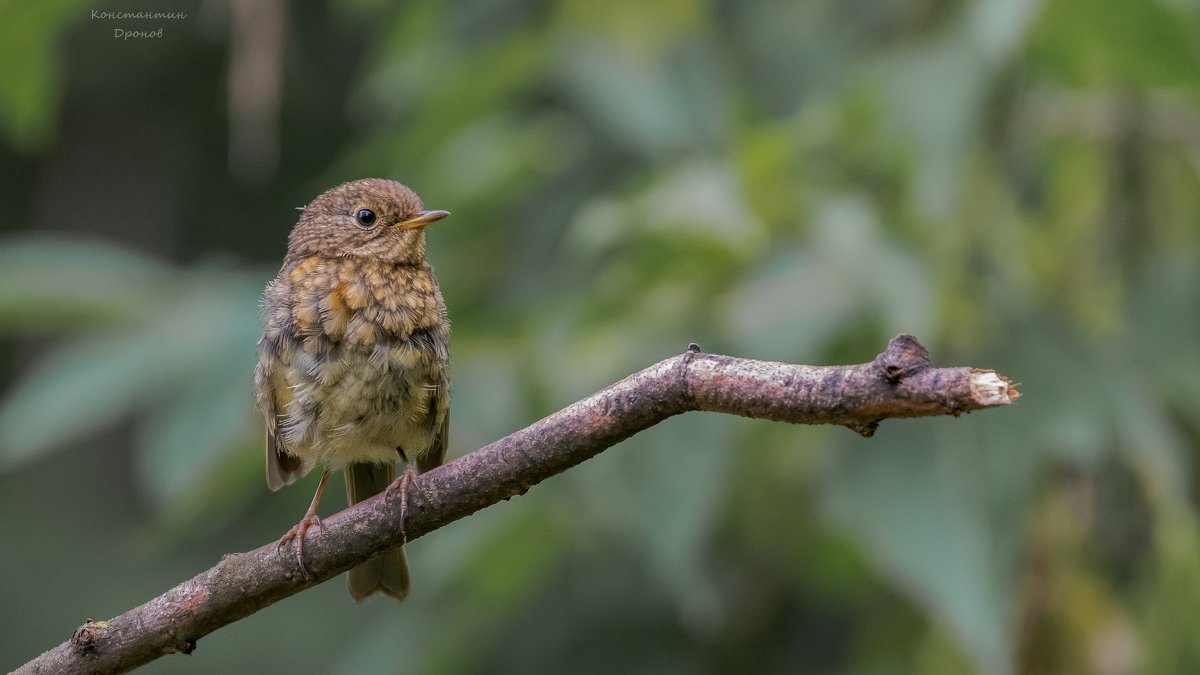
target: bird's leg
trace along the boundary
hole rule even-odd
[[[419,474],[414,463],[409,460],[402,448],[397,448],[398,453],[405,464],[402,474],[385,489],[385,499],[390,498],[392,494],[398,492],[401,500],[400,527],[403,541],[407,544],[407,536],[405,527],[408,505],[409,492],[415,479]]]
[[[323,528],[323,524],[317,514],[317,509],[327,482],[331,469],[327,467],[323,473],[312,501],[304,517],[283,536],[277,546],[277,550],[292,540],[296,539],[296,560],[301,571],[306,577],[310,575],[305,566],[303,558],[304,550],[304,540],[307,532],[313,525]]]

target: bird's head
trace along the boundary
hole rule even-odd
[[[288,261],[315,255],[326,257],[359,257],[394,263],[419,263],[425,259],[424,227],[449,215],[447,211],[424,209],[421,199],[407,186],[393,180],[368,178],[345,183],[324,192],[303,208],[300,218],[289,237]]]

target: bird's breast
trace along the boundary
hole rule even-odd
[[[268,323],[275,322],[295,336],[313,341],[364,349],[374,349],[378,344],[403,340],[416,333],[446,324],[445,306],[431,268],[427,265],[402,265],[350,258],[330,259],[313,256],[303,260],[281,275],[291,292],[279,299],[286,309],[269,312]]]

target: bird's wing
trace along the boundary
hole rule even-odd
[[[439,466],[444,462],[446,456],[448,444],[448,428],[449,412],[447,412],[444,418],[440,429],[430,448],[427,451],[416,458],[416,465],[419,473],[423,473]]]
[[[265,419],[266,427],[266,475],[269,488],[274,491],[294,482],[305,474],[309,468],[300,458],[285,451],[282,438],[278,434],[278,410],[285,410],[292,397],[292,392],[281,373],[270,365],[276,360],[264,356],[260,345],[260,355],[255,374],[255,387],[256,399]]]

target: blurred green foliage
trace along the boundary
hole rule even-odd
[[[430,2],[289,3],[278,15],[231,3],[161,3],[189,17],[165,24],[161,40],[120,41],[89,11],[149,8],[71,3],[0,3],[0,329],[0,507],[7,529],[0,565],[0,664],[13,667],[65,638],[83,618],[116,615],[218,560],[278,536],[300,516],[315,478],[275,495],[262,482],[260,427],[249,393],[262,285],[272,276],[298,204],[340,181],[374,174],[399,179],[454,216],[430,231],[430,249],[455,325],[451,456],[468,452],[695,341],[710,351],[804,363],[864,362],[898,331],[918,334],[940,363],[993,367],[1023,383],[1019,405],[964,418],[885,423],[872,440],[835,428],[802,428],[697,414],[671,420],[518,498],[411,545],[415,592],[404,605],[348,602],[340,583],[327,584],[206,637],[194,655],[159,660],[151,672],[563,672],[1162,673],[1200,670],[1200,525],[1195,504],[1200,407],[1200,8],[1173,0],[783,1],[744,3],[498,0],[453,6]],[[278,169],[256,184],[242,181],[227,129],[244,123],[228,89],[229,53],[245,48],[231,22],[282,21],[283,72],[258,93],[281,95]]]

